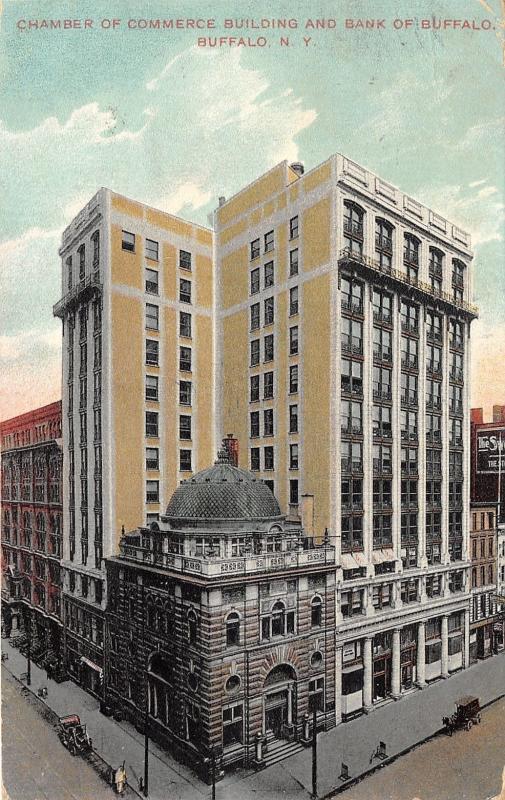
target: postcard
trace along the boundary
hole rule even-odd
[[[504,797],[505,537],[505,150],[505,6],[502,0],[272,0],[5,0],[0,5],[1,322],[0,332],[2,768],[4,796],[16,800],[126,797],[320,800],[342,794],[350,800],[480,800]]]

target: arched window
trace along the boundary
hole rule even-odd
[[[393,241],[393,225],[385,219],[380,218],[376,218],[375,223],[375,252],[381,268],[385,270],[390,270],[392,265]]]
[[[444,253],[436,247],[430,247],[429,252],[429,269],[430,283],[433,293],[440,293],[442,289],[443,266],[444,260]]]
[[[406,268],[408,279],[412,282],[417,284],[420,258],[420,249],[421,243],[419,239],[412,234],[405,232],[404,238],[403,262]]]
[[[311,602],[311,627],[321,627],[322,623],[322,601],[319,596],[315,596]]]
[[[24,543],[26,547],[31,548],[32,534],[32,523],[31,516],[30,512],[23,512],[23,531]]]
[[[285,608],[284,604],[280,600],[273,605],[272,611],[272,621],[271,626],[272,632],[272,636],[278,636],[284,634],[285,621]]]
[[[226,644],[230,647],[240,645],[240,620],[238,612],[231,612],[226,619]]]
[[[188,613],[188,636],[190,644],[195,644],[197,640],[197,618],[196,614],[192,608]]]
[[[363,234],[364,226],[363,224],[365,212],[359,205],[351,201],[344,201],[344,248],[354,255],[362,256],[363,250]]]

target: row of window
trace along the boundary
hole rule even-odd
[[[263,235],[263,251],[266,253],[273,251],[275,246],[274,234],[274,230],[270,230]],[[258,238],[250,242],[250,257],[252,261],[261,255],[261,239]],[[299,220],[298,216],[294,216],[289,222],[290,240],[298,238],[299,234]]]
[[[275,301],[274,297],[268,297],[263,302],[264,311],[263,318],[263,325],[268,326],[274,324],[275,320]],[[259,329],[261,325],[261,307],[260,303],[255,303],[250,306],[250,331]],[[298,302],[298,286],[290,288],[289,316],[293,316],[297,314],[299,309]]]
[[[351,352],[358,355],[364,355],[364,342],[363,338],[364,322],[344,315],[341,322],[341,349],[345,352]],[[373,357],[387,361],[392,361],[392,335],[391,330],[380,327],[373,327]],[[401,344],[401,356],[402,366],[418,369],[418,340],[402,337]],[[450,323],[449,343],[451,348],[463,350],[463,324],[451,318]],[[431,312],[427,312],[427,339],[442,342],[441,317],[434,315],[428,319]],[[259,318],[260,308],[259,304],[254,304],[251,308],[251,326],[253,321],[253,309],[254,311],[254,318],[259,328]],[[269,298],[265,301],[265,324],[267,324],[266,319],[267,304],[271,305],[271,322],[273,322],[273,298]],[[440,357],[437,364],[440,365]],[[294,287],[291,292],[298,288]]]
[[[92,260],[92,265],[95,270],[98,267],[100,259],[100,233],[97,229],[91,236]],[[84,280],[86,273],[86,246],[83,242],[77,250],[78,270],[78,281]],[[68,290],[72,290],[74,277],[73,272],[73,260],[72,256],[68,256],[65,262],[67,277],[67,286]]]
[[[353,256],[363,257],[365,210],[353,201],[345,201],[343,222],[344,246]],[[375,257],[381,269],[388,271],[392,270],[393,260],[393,242],[395,230],[393,224],[383,218],[375,217]],[[403,244],[403,262],[409,281],[418,284],[421,247],[421,241],[411,233],[404,233]],[[429,246],[429,281],[432,291],[436,294],[442,293],[442,280],[444,268],[445,254],[437,247]],[[465,265],[460,259],[452,258],[452,280],[453,298],[455,302],[462,303],[464,286]]]
[[[159,261],[159,243],[146,237],[144,253],[146,258],[155,261]],[[136,235],[130,231],[122,230],[122,250],[135,253],[136,249]],[[178,265],[180,269],[191,270],[192,266],[192,253],[181,249],[179,252],[179,258]]]

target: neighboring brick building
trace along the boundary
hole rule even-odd
[[[62,460],[61,437],[61,402],[58,401],[1,423],[0,430],[2,449],[1,463],[2,473],[1,489],[2,509],[2,597],[4,608],[3,617],[6,633],[20,629],[26,633],[30,617],[32,634],[31,649],[34,660],[41,662],[54,662],[58,660],[62,643],[60,611],[60,561],[62,553]]]
[[[471,617],[472,621],[471,652],[473,657],[484,657],[504,647],[505,617],[505,603],[499,601],[505,594],[505,406],[495,405],[493,409],[493,420],[485,423],[482,408],[471,409],[471,503],[472,521],[470,534],[472,541],[472,598]]]

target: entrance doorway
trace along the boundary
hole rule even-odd
[[[288,701],[287,689],[267,696],[265,702],[265,718],[266,732],[272,731],[276,738],[284,738],[284,725],[287,721]]]
[[[386,698],[391,692],[391,663],[390,656],[387,656],[374,660],[373,700],[378,701]]]
[[[281,664],[271,670],[264,681],[264,732],[278,739],[291,738],[296,724],[296,673],[290,665]]]

